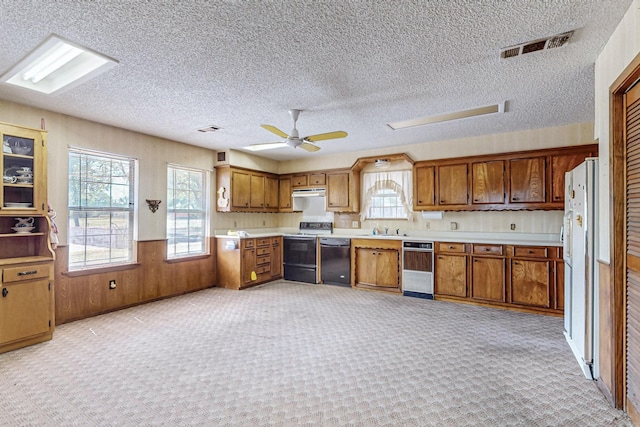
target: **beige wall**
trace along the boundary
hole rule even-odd
[[[214,151],[125,130],[0,100],[0,121],[40,128],[40,120],[44,117],[49,135],[49,201],[58,213],[57,223],[59,227],[61,244],[66,244],[67,218],[67,158],[69,146],[96,150],[132,156],[139,159],[139,198],[141,202],[137,213],[139,226],[137,240],[153,240],[166,238],[166,203],[154,215],[145,207],[144,198],[166,200],[166,167],[169,162],[187,166],[211,170],[216,163],[216,156]],[[590,122],[563,126],[405,146],[330,156],[318,156],[310,160],[277,162],[247,153],[230,150],[228,159],[232,165],[278,173],[285,173],[333,168],[350,167],[360,157],[405,152],[416,161],[421,160],[586,144],[593,143],[593,126]],[[458,223],[458,232],[510,232],[510,224],[516,224],[516,232],[558,234],[562,221],[562,212],[525,211],[521,212],[446,212],[443,219],[423,219],[420,213],[413,213],[414,221],[365,221],[361,228],[386,227],[407,231],[422,230],[449,231],[451,222]],[[279,227],[296,228],[303,219],[301,213],[279,214],[239,213],[220,214],[213,212],[211,220],[211,230],[275,228]],[[215,174],[212,173],[211,200],[215,200]]]
[[[136,206],[138,220],[137,241],[166,239],[166,171],[168,163],[211,170],[213,166],[214,152],[210,150],[133,132],[68,116],[0,100],[0,121],[39,128],[43,117],[48,133],[48,201],[57,213],[56,222],[58,226],[60,243],[64,245],[67,241],[67,237],[68,147],[75,147],[101,151],[135,157],[139,160],[138,206]],[[161,199],[163,203],[155,214],[151,213],[144,201],[146,199]]]
[[[609,178],[609,159],[610,133],[609,112],[610,108],[609,97],[609,89],[613,82],[620,76],[623,71],[640,52],[640,0],[634,0],[627,12],[596,61],[595,68],[595,112],[594,135],[599,141],[600,162],[599,167],[599,227],[598,233],[600,242],[598,252],[599,259],[608,263],[610,259],[610,243],[609,238],[610,222],[609,207],[610,203]]]

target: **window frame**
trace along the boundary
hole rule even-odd
[[[135,234],[137,229],[136,206],[138,175],[138,161],[135,157],[74,147],[69,147],[68,158],[68,186],[67,190],[68,236],[68,258],[67,267],[69,272],[78,272],[131,265],[136,263]],[[89,175],[87,168],[83,173],[83,168],[91,158],[110,164],[108,180],[104,180],[105,175]],[[101,193],[92,191],[88,187],[98,188],[106,184],[108,188],[108,206],[104,205],[104,201],[89,205],[88,195]],[[108,233],[92,233],[90,223],[108,213]],[[114,194],[118,193],[117,188],[126,187],[125,205],[114,204]],[[126,164],[126,175],[114,175],[113,162]],[[100,252],[106,257],[93,258],[89,255],[91,246],[108,248]],[[119,215],[122,223],[126,223],[126,234],[114,233]],[[86,244],[92,236],[97,241],[108,239],[108,246]],[[72,160],[75,156],[79,164],[77,172],[72,171]],[[80,227],[80,221],[84,222],[82,232],[78,234],[73,233]],[[79,236],[81,244],[73,242]],[[75,197],[71,194],[74,189],[78,193]],[[74,261],[77,257],[81,257],[80,261]],[[119,251],[124,255],[116,255]],[[80,246],[81,250],[73,249]]]
[[[393,220],[407,220],[407,211],[405,207],[402,203],[401,195],[394,189],[385,187],[385,188],[376,189],[374,193],[370,197],[369,207],[365,213],[365,220],[382,220],[386,219]],[[386,216],[384,215],[389,208],[397,211],[400,209],[401,214],[394,216]],[[385,206],[385,200],[389,199],[395,199],[396,203],[392,206]],[[373,210],[381,210],[383,215],[383,216],[371,216]],[[374,201],[380,199],[383,206],[374,206],[375,202]]]
[[[167,199],[166,230],[167,243],[166,244],[166,256],[168,261],[172,261],[210,255],[209,234],[210,211],[209,206],[209,171],[205,169],[191,167],[169,163],[167,166]],[[177,171],[198,174],[201,176],[201,187],[199,191],[201,194],[201,209],[194,209],[190,207],[184,208],[176,208],[172,206],[175,199],[175,172]],[[201,232],[193,235],[198,236],[201,250],[190,250],[193,236],[188,228],[186,236],[188,250],[185,252],[176,252],[175,249],[179,244],[175,241],[175,232],[173,238],[170,232],[171,224],[176,222],[172,216],[176,214],[199,215],[199,219],[202,223]],[[174,191],[173,197],[169,192]],[[193,189],[189,189],[188,192],[193,192]],[[187,222],[192,221],[188,217]],[[170,241],[174,238],[174,244]],[[173,244],[174,251],[171,250]],[[172,178],[173,182],[169,185]]]
[[[372,220],[413,220],[412,197],[412,169],[399,169],[380,171],[363,171],[361,179],[362,183],[362,208],[360,214],[361,221]],[[370,217],[370,212],[373,207],[373,201],[380,190],[389,190],[393,192],[399,203],[394,209],[399,207],[403,208],[404,216],[388,217]]]

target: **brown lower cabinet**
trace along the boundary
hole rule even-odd
[[[457,297],[464,298],[468,296],[468,257],[465,252],[465,243],[436,243],[434,291],[436,295]]]
[[[356,288],[369,289],[391,292],[401,292],[401,276],[400,271],[402,242],[398,240],[358,239],[352,239],[351,243],[352,271],[352,282]]]
[[[52,285],[53,279],[53,262],[44,263],[26,263],[7,266],[3,266],[0,287],[2,291],[0,297],[0,353],[51,339],[54,331],[54,301]]]
[[[435,299],[493,306],[521,311],[532,312],[562,316],[564,308],[564,265],[562,259],[562,249],[554,246],[543,247],[451,242],[435,242],[435,280],[434,287]]]
[[[282,237],[278,236],[240,239],[236,238],[216,238],[217,286],[232,289],[242,289],[281,278],[282,274]]]

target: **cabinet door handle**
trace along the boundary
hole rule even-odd
[[[17,276],[23,276],[35,274],[37,273],[37,270],[32,270],[28,271],[18,272]]]
[[[8,295],[8,290],[7,288],[3,288],[2,291],[2,296],[5,297]]]

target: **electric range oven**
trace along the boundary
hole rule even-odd
[[[317,235],[324,235],[332,233],[332,223],[328,222],[300,222],[299,233],[294,235],[285,235],[283,238],[283,257],[284,279],[289,280],[310,283],[319,283],[318,272],[318,248]]]

